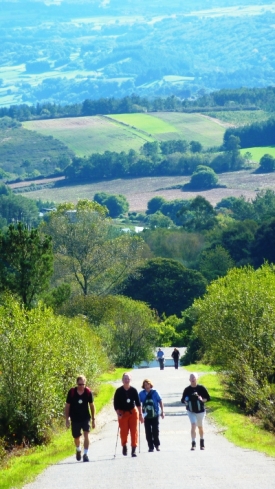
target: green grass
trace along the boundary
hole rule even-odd
[[[213,367],[209,365],[203,364],[190,364],[192,365],[184,366],[183,368],[191,372],[195,372],[199,373],[204,372],[213,372]]]
[[[146,132],[150,134],[159,134],[173,132],[177,132],[176,128],[171,124],[164,121],[160,118],[151,115],[140,113],[134,113],[132,114],[124,114],[114,115],[108,116],[111,118],[120,122],[122,122],[131,126],[135,129],[141,130]]]
[[[275,147],[274,145],[272,146],[257,147],[247,148],[241,149],[241,154],[243,155],[248,152],[251,153],[251,159],[254,161],[259,163],[261,158],[266,154],[268,154],[274,157],[275,159]]]
[[[275,436],[264,430],[251,418],[242,414],[225,396],[224,389],[221,383],[219,375],[213,375],[214,371],[209,366],[197,364],[186,367],[189,371],[204,372],[209,371],[209,373],[199,378],[200,383],[206,386],[209,391],[211,398],[208,408],[209,415],[215,422],[220,430],[229,441],[240,447],[264,453],[275,458]]]
[[[104,151],[127,152],[131,149],[138,151],[146,141],[162,141],[174,139],[198,140],[204,147],[217,146],[222,144],[225,128],[216,122],[200,114],[189,114],[170,112],[161,113],[145,114],[141,113],[86,117],[33,121],[23,122],[23,127],[29,130],[36,131],[44,136],[52,136],[64,144],[78,156],[82,157],[96,152],[103,153]]]
[[[51,442],[46,446],[38,447],[22,452],[18,451],[18,456],[13,456],[4,461],[0,468],[1,489],[14,489],[20,488],[31,481],[49,466],[55,464],[74,453],[74,446],[70,429],[56,434]],[[111,400],[115,389],[111,384],[106,383],[101,385],[99,392],[95,399],[95,404],[97,413]],[[112,372],[100,375],[100,381],[104,382],[117,380],[121,378],[124,369],[116,369]]]
[[[52,135],[63,143],[79,157],[87,156],[93,153],[102,153],[107,150],[117,152],[125,151],[127,152],[131,149],[138,151],[145,142],[153,139],[135,131],[104,117],[95,116],[95,117],[72,118],[38,121],[23,122],[24,129],[34,130],[43,135],[48,136]]]

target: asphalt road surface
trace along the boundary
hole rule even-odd
[[[206,420],[205,431],[205,450],[191,451],[190,424],[185,409],[180,401],[183,388],[188,385],[189,373],[182,369],[176,370],[170,366],[162,371],[157,368],[133,370],[132,375],[132,385],[140,391],[143,378],[149,378],[162,396],[165,409],[165,420],[160,419],[160,452],[149,453],[144,433],[144,428],[141,424],[140,453],[137,449],[137,458],[123,457],[119,440],[114,458],[117,435],[117,423],[115,413],[111,407],[97,417],[104,425],[91,435],[91,443],[89,453],[90,463],[76,462],[74,447],[72,438],[72,456],[45,470],[33,483],[26,485],[24,489],[89,489],[93,488],[100,489],[143,489],[153,487],[159,489],[192,489],[196,488],[213,489],[272,489],[275,485],[275,460],[262,454],[246,449],[236,447],[225,439],[221,430]]]

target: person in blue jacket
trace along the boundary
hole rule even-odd
[[[153,452],[155,447],[157,451],[160,451],[159,428],[159,415],[164,419],[164,408],[162,399],[158,391],[153,389],[153,383],[148,379],[144,379],[142,386],[142,390],[139,394],[140,401],[142,405],[146,438],[148,445],[149,452]]]

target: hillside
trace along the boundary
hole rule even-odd
[[[33,131],[27,130],[22,127],[17,127],[13,128],[0,128],[0,168],[10,179],[21,175],[28,176],[35,176],[53,173],[57,168],[61,169],[67,165],[73,155],[72,151],[65,146],[64,143],[50,135],[43,135]]]
[[[221,88],[250,87],[264,87],[274,84],[275,66],[274,32],[275,8],[273,1],[245,0],[208,0],[184,1],[174,0],[168,3],[164,0],[148,2],[144,0],[112,0],[103,3],[73,0],[47,3],[31,0],[20,1],[0,1],[0,36],[1,42],[0,65],[0,105],[5,106],[21,103],[34,104],[46,101],[64,104],[80,102],[88,98],[97,99],[101,97],[122,97],[134,93],[144,96],[165,96],[172,94],[185,98]]]
[[[147,141],[162,141],[176,139],[197,140],[205,147],[216,146],[222,144],[223,136],[227,123],[221,123],[216,119],[212,119],[200,114],[191,114],[162,112],[146,114],[133,114],[111,115],[107,117],[102,116],[31,121],[23,123],[24,128],[34,131],[48,137],[53,136],[66,145],[78,156],[84,156],[96,152],[113,151],[120,152],[132,149],[137,150]]]

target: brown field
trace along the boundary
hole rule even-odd
[[[200,195],[204,197],[215,206],[222,198],[233,196],[238,197],[243,196],[247,199],[254,199],[259,190],[264,190],[268,188],[275,190],[275,173],[261,175],[252,173],[248,171],[240,171],[238,172],[226,173],[219,175],[219,183],[228,187],[226,188],[219,188],[198,192],[184,192],[180,189],[171,188],[177,185],[187,183],[190,177],[148,177],[133,179],[120,179],[80,185],[68,186],[42,189],[23,193],[23,195],[29,198],[55,201],[57,203],[68,201],[76,202],[77,200],[86,198],[92,200],[96,192],[107,192],[113,194],[123,194],[129,202],[131,211],[145,211],[149,200],[156,196],[162,196],[168,201],[175,199],[190,199]]]

